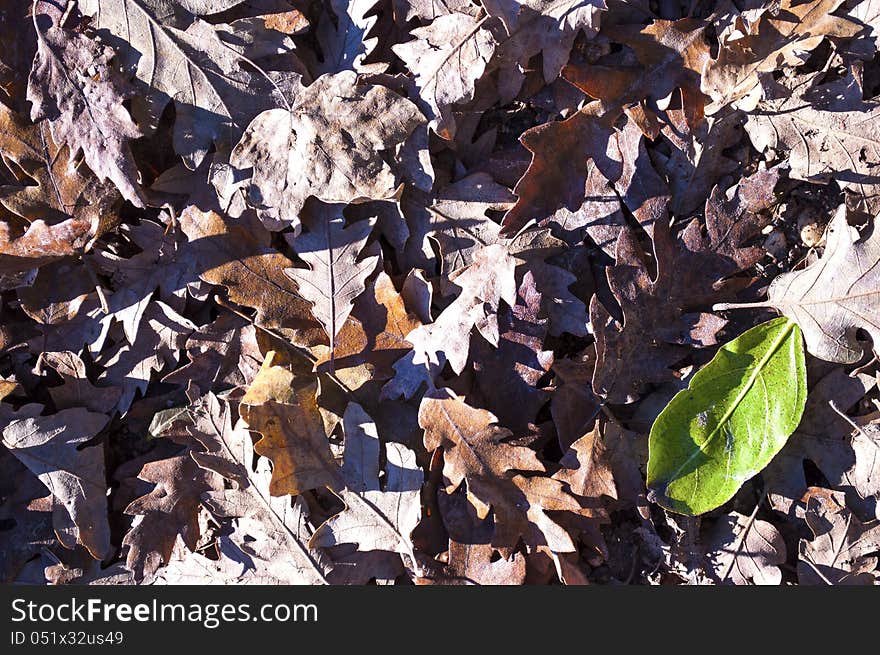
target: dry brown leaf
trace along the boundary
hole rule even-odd
[[[453,138],[457,126],[451,110],[456,105],[465,103],[473,99],[475,83],[484,73],[494,53],[496,41],[491,31],[485,28],[485,20],[479,20],[468,14],[454,12],[436,17],[429,25],[411,30],[415,40],[393,46],[392,50],[407,66],[413,73],[420,97],[433,111],[431,126],[441,137],[448,139]]]
[[[804,518],[814,537],[810,540],[801,539],[799,547],[798,578],[801,584],[836,585],[861,584],[877,584],[876,568],[878,559],[870,554],[880,550],[880,521],[861,523],[846,506],[843,493],[815,487],[810,487],[802,500],[805,510]]]
[[[53,25],[44,30],[40,25],[48,15],[35,17],[37,27],[38,49],[30,77],[27,97],[32,103],[31,117],[34,122],[48,118],[54,142],[67,144],[71,161],[81,152],[87,164],[100,180],[110,179],[126,199],[139,207],[144,207],[145,199],[138,185],[139,176],[128,142],[142,135],[123,105],[123,77],[109,64],[114,51],[84,34]]]
[[[357,544],[359,551],[379,550],[400,553],[414,557],[410,535],[420,520],[421,512],[420,491],[424,477],[413,452],[404,446],[394,443],[384,443],[385,476],[380,484],[380,451],[382,447],[375,424],[361,406],[350,402],[343,417],[345,440],[344,463],[340,471],[346,486],[337,494],[345,504],[345,509],[329,519],[316,529],[309,543],[311,547],[325,548],[348,543]]]
[[[296,495],[308,490],[325,487],[338,488],[340,484],[338,468],[333,460],[320,416],[311,394],[297,399],[302,403],[310,403],[305,409],[302,405],[287,405],[271,401],[250,408],[248,427],[263,436],[255,445],[255,451],[273,461],[273,474],[269,489],[273,496]]]
[[[49,416],[38,416],[39,406],[27,405],[18,414],[24,418],[14,418],[3,430],[3,444],[40,479],[60,505],[52,519],[57,532],[71,528],[75,543],[83,544],[96,559],[102,559],[110,553],[111,547],[107,508],[107,484],[105,476],[104,453],[102,445],[79,448],[98,434],[108,422],[108,416],[79,408],[66,409]],[[59,534],[62,543],[67,541]]]
[[[778,566],[786,562],[786,551],[785,542],[777,529],[769,522],[733,512],[719,517],[708,536],[705,544],[706,554],[709,565],[707,573],[715,582],[739,585],[779,585],[782,581],[782,572]]]
[[[323,327],[329,338],[331,351],[335,350],[336,337],[352,310],[354,301],[364,292],[366,278],[374,272],[379,256],[361,256],[361,252],[375,225],[375,219],[361,221],[345,228],[341,214],[342,206],[315,203],[311,205],[307,216],[302,217],[309,230],[293,239],[291,245],[310,268],[284,268],[285,274],[296,282],[301,296],[311,304],[313,314]]]
[[[860,26],[853,22],[830,14],[842,4],[843,0],[782,0],[778,5],[763,8],[754,14],[736,16],[729,25],[722,25],[718,55],[706,65],[701,85],[703,91],[712,96],[713,101],[706,113],[715,113],[728,104],[749,94],[759,83],[759,73],[776,71],[785,66],[796,66],[803,62],[820,44],[826,37],[844,38],[853,36],[860,31]]]
[[[762,102],[755,112],[750,113],[745,128],[755,148],[760,151],[786,152],[792,178],[819,183],[832,179],[853,193],[860,207],[873,216],[880,210],[880,186],[877,181],[880,162],[880,103],[861,101],[861,89],[856,89],[857,97],[848,92],[843,109],[818,101],[809,102],[804,96],[808,92],[835,97],[838,91],[825,85],[809,88],[814,76],[798,77],[789,84],[793,89],[789,97]]]
[[[384,199],[392,197],[399,182],[394,170],[381,158],[381,152],[402,144],[423,119],[415,105],[384,86],[358,84],[354,71],[344,71],[333,75],[324,75],[303,90],[290,109],[271,109],[260,114],[251,122],[229,159],[233,167],[253,170],[250,182],[246,182],[248,203],[255,208],[261,220],[272,230],[292,225],[298,229],[300,213],[309,195],[329,203]]]
[[[249,213],[235,220],[225,218],[215,211],[202,211],[191,205],[180,217],[181,228],[190,240],[186,247],[188,254],[195,259],[199,276],[206,282],[226,287],[231,301],[257,309],[256,322],[270,329],[279,329],[298,343],[312,345],[320,340],[320,328],[312,321],[309,305],[300,295],[297,284],[283,273],[283,269],[292,267],[293,262],[270,246],[270,236]]]
[[[846,207],[842,204],[827,227],[826,248],[820,260],[801,270],[782,274],[775,278],[769,288],[767,305],[777,308],[801,327],[807,350],[816,357],[838,363],[854,363],[862,357],[863,347],[856,338],[856,330],[860,328],[866,330],[875,343],[880,343],[880,304],[876,301],[880,293],[876,280],[880,258],[880,231],[876,226],[868,227],[869,232],[862,236],[847,221]]]

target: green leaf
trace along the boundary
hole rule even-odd
[[[653,501],[677,513],[696,515],[715,509],[733,497],[743,483],[761,471],[779,451],[800,422],[806,400],[805,356],[800,328],[787,318],[778,318],[756,326],[722,347],[711,361],[693,376],[688,388],[678,393],[657,417],[650,432],[647,483]]]

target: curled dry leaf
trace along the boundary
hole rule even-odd
[[[831,14],[842,4],[842,0],[809,0],[805,2],[782,0],[777,7],[763,8],[752,14],[738,16],[722,30],[718,55],[706,65],[701,84],[702,90],[712,96],[713,103],[708,109],[708,113],[714,113],[734,101],[750,93],[759,83],[759,74],[777,71],[784,65],[797,65],[803,62],[826,37],[852,37],[861,30],[859,24]]]

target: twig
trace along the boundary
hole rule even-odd
[[[747,309],[770,308],[776,308],[776,305],[768,301],[761,301],[763,302],[747,303],[717,303],[712,306],[713,311],[723,311],[735,309]]]

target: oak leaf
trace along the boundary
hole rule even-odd
[[[476,81],[483,76],[495,52],[496,40],[491,31],[485,28],[485,20],[479,20],[468,14],[455,12],[438,16],[429,25],[411,30],[415,40],[393,46],[392,50],[407,66],[413,74],[421,98],[433,111],[431,126],[442,138],[451,139],[455,135],[456,126],[452,111],[453,106],[466,103],[473,99]]]
[[[759,73],[776,71],[785,66],[796,66],[804,62],[826,37],[852,37],[861,30],[859,24],[831,14],[842,4],[842,0],[808,0],[802,3],[795,0],[782,0],[778,5],[762,8],[754,14],[743,14],[734,18],[730,25],[722,25],[718,55],[706,65],[701,84],[702,90],[712,96],[713,102],[706,113],[715,113],[726,105],[750,93],[759,83]]]
[[[812,540],[800,540],[799,547],[798,579],[801,584],[836,585],[859,584],[876,584],[877,576],[875,569],[879,558],[870,554],[880,550],[880,522],[874,521],[863,523],[855,517],[846,505],[842,492],[810,487],[802,500],[804,507],[804,519],[813,534]]]
[[[707,559],[709,563],[707,573],[715,582],[739,585],[779,585],[782,581],[782,572],[778,566],[786,562],[786,548],[784,539],[777,529],[767,521],[733,512],[719,518],[708,535],[705,546]]]
[[[310,230],[293,239],[291,245],[310,268],[284,268],[285,274],[296,282],[301,296],[311,304],[313,315],[321,324],[329,338],[331,351],[335,349],[336,338],[353,308],[354,301],[364,292],[366,278],[375,270],[379,256],[367,256],[358,260],[375,223],[375,219],[364,221],[345,227],[340,207],[314,203],[305,220]]]
[[[108,416],[81,408],[66,409],[49,416],[28,415],[28,411],[40,406],[29,405],[19,411],[24,418],[14,418],[3,430],[2,443],[38,477],[63,507],[61,511],[68,519],[56,513],[53,519],[57,533],[69,521],[75,535],[75,541],[85,546],[95,559],[102,559],[110,553],[111,545],[107,509],[107,484],[105,476],[104,452],[102,446],[80,447],[86,442],[95,437],[105,426],[109,420]]]
[[[860,328],[868,332],[875,343],[880,343],[880,317],[876,300],[879,292],[876,280],[880,255],[880,230],[873,226],[862,236],[848,224],[845,204],[840,206],[828,226],[825,251],[820,259],[804,269],[778,275],[771,283],[766,304],[776,308],[800,326],[809,352],[818,358],[841,363],[854,363],[862,357],[863,347],[856,338],[856,330]]]
[[[239,219],[231,220],[214,211],[202,211],[191,205],[180,215],[180,226],[189,239],[186,250],[195,261],[199,276],[206,282],[226,287],[231,301],[257,309],[256,322],[266,328],[279,329],[296,343],[309,344],[320,339],[319,329],[312,319],[308,303],[302,298],[294,281],[283,273],[283,269],[292,267],[293,262],[270,246],[270,235],[249,212]]]
[[[310,546],[324,548],[347,543],[356,543],[360,551],[380,550],[414,555],[410,535],[418,523],[421,515],[420,491],[424,477],[413,451],[398,443],[384,443],[385,479],[380,483],[380,453],[382,447],[375,424],[361,406],[352,402],[348,406],[343,417],[345,440],[344,462],[340,471],[346,487],[337,493],[345,504],[345,509],[319,526],[311,538]]]
[[[35,122],[47,117],[55,143],[67,143],[71,161],[81,152],[87,164],[100,180],[110,179],[126,199],[139,207],[144,207],[145,199],[138,185],[139,175],[127,140],[139,138],[141,133],[123,105],[122,78],[109,64],[114,52],[109,47],[101,45],[85,34],[54,25],[42,31],[37,20],[38,50],[30,77],[27,96],[32,104],[31,117]]]
[[[139,90],[144,96],[135,112],[142,127],[155,127],[166,105],[173,99],[177,115],[173,138],[174,149],[191,169],[195,169],[204,159],[212,143],[233,144],[247,123],[258,113],[281,102],[275,81],[242,64],[246,60],[235,48],[235,43],[222,40],[216,27],[203,20],[194,20],[186,27],[175,12],[175,3],[164,0],[81,0],[78,5],[83,14],[91,17],[99,36],[119,45],[119,58],[124,69],[135,74]]]
[[[264,224],[271,229],[280,229],[289,225],[299,226],[299,215],[308,197],[313,196],[324,202],[351,202],[392,197],[399,182],[394,170],[381,156],[381,151],[393,149],[404,142],[422,120],[420,112],[413,103],[383,86],[359,84],[354,71],[343,71],[332,75],[323,75],[302,91],[289,109],[272,109],[255,116],[231,154],[230,164],[237,169],[252,169],[252,177],[246,182],[248,203],[255,208]]]
[[[811,88],[814,76],[804,76],[792,80],[793,91],[789,97],[762,102],[757,110],[749,114],[745,129],[756,149],[760,151],[772,150],[787,153],[791,177],[818,183],[833,179],[854,194],[862,209],[874,216],[880,209],[880,186],[877,181],[880,168],[880,130],[876,127],[880,116],[880,103],[861,100],[861,88],[848,93],[847,103],[842,109],[821,100],[809,102],[806,96],[808,92],[836,97],[838,91],[824,84]]]

